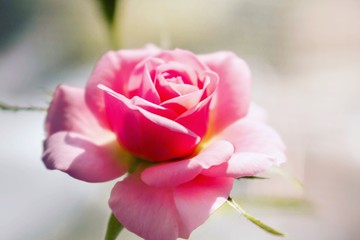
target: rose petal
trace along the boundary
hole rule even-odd
[[[212,213],[220,207],[228,199],[233,183],[233,179],[229,178],[211,177],[206,177],[200,175],[192,181],[185,184],[181,185],[175,189],[174,194],[175,203],[181,220],[182,226],[179,233],[179,237],[188,239],[192,231],[204,223]]]
[[[250,102],[250,84],[251,76],[250,71],[246,63],[231,52],[218,52],[212,54],[202,55],[198,57],[213,71],[219,75],[219,84],[211,106],[210,124],[212,133],[215,134],[222,130],[232,123],[245,116],[248,110]]]
[[[109,205],[114,215],[125,228],[143,238],[149,240],[175,240],[178,236],[179,229],[178,218],[178,214],[174,202],[171,188],[157,188],[151,187],[145,184],[133,174],[116,184],[111,193],[109,201]]]
[[[139,63],[135,68],[131,76],[128,87],[129,95],[128,97],[131,98],[137,96],[155,104],[160,104],[160,97],[156,89],[150,72],[158,65],[162,63],[160,60],[158,61],[155,59],[151,58],[143,63]]]
[[[143,171],[141,175],[141,179],[147,184],[152,186],[161,187],[173,187],[184,183],[190,181],[196,177],[203,169],[207,169],[214,165],[218,165],[225,162],[229,160],[234,150],[234,149],[231,143],[224,141],[219,141],[211,144],[198,153],[197,155],[191,158],[162,164],[158,164],[147,168]]]
[[[151,187],[145,184],[136,175],[131,175],[122,181],[117,183],[113,189],[110,197],[109,204],[112,211],[118,220],[129,230],[143,238],[149,240],[174,240],[179,237],[188,238],[191,232],[200,225],[219,207],[226,201],[232,186],[232,179],[228,178],[211,178],[200,176],[192,181],[174,188],[169,188]]]
[[[94,116],[86,105],[84,99],[84,90],[82,89],[72,87],[63,85],[60,85],[56,90],[45,121],[45,127],[47,135],[48,136],[57,132],[62,131],[68,131],[75,132],[89,136],[95,137],[99,140],[104,131],[100,126]]]
[[[199,90],[198,86],[198,77],[194,70],[183,64],[179,62],[170,62],[159,65],[156,69],[156,73],[154,81],[155,85],[160,97],[163,102],[183,95],[188,94],[197,90]]]
[[[211,74],[212,78],[208,78],[208,81],[205,82],[204,90],[204,94],[206,98],[202,100],[194,107],[189,109],[177,118],[175,121],[192,130],[202,138],[204,137],[208,130],[209,110],[212,98],[218,82],[218,79],[216,75]]]
[[[204,93],[204,90],[199,90],[189,94],[169,99],[160,104],[163,107],[176,111],[179,115],[185,112],[185,111],[194,107],[199,103]]]
[[[180,95],[186,95],[196,91],[199,90],[196,86],[191,85],[187,84],[180,84],[169,82],[169,84],[174,90],[175,91]]]
[[[126,173],[131,160],[119,147],[114,135],[109,135],[108,142],[100,145],[83,135],[73,132],[60,131],[48,137],[44,143],[44,152],[42,158],[47,168],[52,169],[56,169],[67,173],[71,176],[80,180],[91,182],[101,182],[114,179]]]
[[[184,160],[180,160],[163,164],[158,164],[150,167],[144,170],[141,175],[141,179],[147,184],[151,186],[160,187],[173,187],[184,183],[190,181],[196,177],[203,169],[198,162],[192,162],[192,159],[188,159]]]
[[[233,144],[237,153],[250,152],[259,153],[274,156],[278,161],[280,163],[284,162],[284,154],[285,147],[278,133],[269,126],[263,123],[254,121],[250,119],[244,119],[235,123],[221,133],[219,134],[219,138],[227,140]]]
[[[162,51],[155,56],[157,58],[161,59],[165,62],[175,62],[180,63],[184,65],[184,68],[188,67],[190,69],[195,72],[200,73],[204,71],[209,70],[209,68],[201,61],[199,59],[196,55],[189,51],[181,49],[174,49],[176,50],[168,51]],[[196,82],[187,83],[195,86],[199,83],[197,83],[197,79],[193,77],[188,78],[192,81],[196,80]]]
[[[285,147],[280,137],[272,128],[260,121],[256,121],[253,117],[249,116],[233,124],[219,134],[218,138],[226,140],[232,143],[235,148],[235,153],[229,161],[219,166],[216,166],[202,172],[202,174],[210,176],[222,176],[235,177],[250,176],[261,172],[273,165],[278,165],[286,161],[284,153]]]
[[[177,98],[183,95],[188,94],[195,92],[200,89],[195,86],[182,83],[177,83],[182,81],[183,80],[178,77],[178,78],[169,79],[165,78],[166,77],[162,75],[158,75],[156,78],[155,85],[156,83],[156,88],[158,92],[162,102],[170,101],[171,100],[175,98]]]
[[[160,75],[166,73],[167,73],[168,77],[172,78],[176,77],[180,77],[182,83],[187,84],[193,86],[197,86],[197,75],[194,68],[193,69],[191,64],[189,65],[190,62],[184,61],[186,62],[181,63],[182,59],[176,59],[176,61],[171,61],[158,66],[156,69],[156,75]],[[195,57],[194,55],[190,55],[191,58]],[[203,68],[203,66],[200,67]],[[193,61],[192,59],[191,62]]]
[[[264,154],[254,153],[235,153],[228,162],[224,163],[220,165],[214,166],[209,169],[206,169],[200,174],[214,177],[223,176],[234,178],[237,178],[247,176],[252,176],[262,172],[274,165],[276,165],[276,159],[270,156]]]
[[[155,161],[160,161],[169,160],[175,158],[183,157],[192,153],[195,149],[200,140],[199,136],[194,133],[185,127],[169,119],[153,114],[132,104],[130,100],[119,94],[104,86],[100,86],[104,91],[108,93],[105,97],[107,114],[112,128],[119,140],[127,150],[145,159]]]
[[[102,126],[109,126],[106,118],[104,100],[104,92],[96,87],[100,84],[106,85],[115,91],[125,95],[128,95],[128,86],[129,78],[136,65],[145,59],[159,52],[161,50],[151,44],[143,49],[112,51],[107,52],[98,62],[92,73],[86,86],[85,98],[87,103],[94,114],[96,115]]]
[[[131,99],[131,103],[147,111],[157,115],[162,116],[169,119],[174,119],[178,117],[178,114],[174,111],[171,109],[166,108],[160,105],[157,105],[147,101],[148,100],[143,99],[139,97],[136,96]]]
[[[200,103],[195,107],[187,111],[177,118],[175,121],[191,130],[196,133],[196,134],[202,138],[204,137],[208,128],[209,106],[211,102],[211,98],[207,98],[209,99],[206,99]]]

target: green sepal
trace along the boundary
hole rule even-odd
[[[111,214],[111,215],[108,222],[106,234],[105,236],[105,240],[115,240],[119,234],[123,229],[124,228],[122,224],[118,221],[114,215],[115,214]]]
[[[253,223],[265,231],[274,235],[281,236],[285,236],[285,234],[269,226],[251,215],[241,208],[239,204],[238,204],[229,196],[227,200],[227,203],[246,218]]]

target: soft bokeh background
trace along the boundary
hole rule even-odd
[[[248,62],[253,72],[253,99],[268,110],[270,123],[281,133],[287,145],[289,162],[283,168],[304,183],[304,191],[299,190],[284,178],[270,173],[271,179],[264,181],[242,181],[236,185],[233,195],[250,212],[267,223],[287,233],[284,239],[355,240],[360,238],[360,230],[358,226],[360,219],[360,125],[360,2],[356,0],[329,0],[297,1],[275,0],[187,0],[179,1],[157,0],[123,0],[121,19],[117,19],[118,37],[123,47],[130,48],[140,47],[149,42],[169,48],[179,47],[202,53],[224,50],[234,51]],[[0,101],[23,105],[47,106],[50,100],[49,94],[60,82],[78,86],[84,85],[96,61],[109,47],[109,43],[106,26],[95,0],[56,1],[52,0],[0,0]],[[0,239],[29,240],[102,239],[109,213],[107,201],[112,184],[89,184],[75,180],[60,172],[45,170],[41,160],[44,112],[0,112]],[[229,207],[225,205],[191,235],[191,240],[232,239],[279,239],[258,229]],[[119,239],[140,239],[125,230]]]

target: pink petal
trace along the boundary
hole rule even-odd
[[[47,168],[52,169],[56,169],[67,173],[71,176],[80,180],[91,182],[101,182],[114,179],[126,173],[131,160],[119,147],[114,135],[109,135],[108,140],[106,143],[99,144],[87,137],[78,133],[72,132],[60,131],[48,137],[44,143],[44,152],[42,158]]]
[[[108,93],[105,97],[107,114],[112,128],[119,140],[127,150],[145,159],[155,161],[162,161],[185,156],[191,154],[195,149],[200,140],[199,136],[194,133],[185,127],[169,119],[153,114],[132,104],[130,100],[119,94],[104,86],[100,86],[104,91]]]
[[[169,78],[176,77],[180,77],[182,83],[187,84],[192,86],[196,86],[197,84],[197,75],[191,63],[194,60],[191,60],[191,62],[185,61],[186,62],[180,62],[184,59],[181,58],[180,59],[176,59],[176,61],[171,61],[158,66],[156,69],[156,75],[161,75],[159,74],[167,73]],[[196,56],[194,56],[193,53],[190,57],[191,59]],[[202,64],[199,69],[200,69],[204,68]]]
[[[157,75],[156,78],[155,85],[158,93],[161,99],[161,102],[163,102],[179,96],[181,96],[181,94],[174,88],[173,83],[169,82],[168,81],[165,77],[161,75]]]
[[[128,95],[128,86],[129,78],[133,70],[138,63],[160,51],[157,47],[151,45],[142,49],[113,51],[107,52],[98,62],[92,73],[86,86],[86,91],[85,95],[86,101],[90,108],[97,117],[103,126],[109,126],[106,118],[104,100],[104,92],[96,87],[100,84],[106,85],[115,91],[125,95]]]
[[[187,159],[185,160],[181,160],[167,163],[163,164],[157,164],[146,169],[141,173],[141,178],[146,184],[157,187],[171,187],[179,185],[184,183],[190,181],[196,177],[203,169],[197,161],[193,162],[192,159]]]
[[[162,101],[166,101],[195,91],[199,89],[197,85],[198,83],[198,77],[196,72],[188,66],[179,62],[169,62],[161,65],[156,68],[156,74],[154,79],[156,88]]]
[[[180,94],[178,95],[186,95],[196,91],[199,90],[196,86],[191,85],[187,84],[181,84],[171,83],[170,81],[169,86],[170,84],[172,88],[178,93]]]
[[[213,177],[222,176],[237,178],[247,176],[252,176],[262,172],[274,165],[276,165],[276,159],[270,156],[264,154],[252,153],[235,153],[228,162],[215,166],[209,169],[205,170],[200,174]]]
[[[174,62],[178,63],[183,64],[183,68],[187,67],[193,71],[199,73],[209,69],[208,68],[202,61],[200,61],[198,57],[191,52],[186,50],[180,49],[174,49],[176,50],[168,51],[162,51],[154,57],[164,60],[164,62]],[[192,81],[197,80],[197,79],[193,77],[187,78]],[[192,83],[184,82],[193,85],[197,85],[197,82],[190,82]]]
[[[156,65],[161,64],[161,61],[157,61],[151,58],[143,63],[137,65],[132,74],[128,85],[129,97],[130,98],[137,96],[155,104],[160,104],[160,97],[156,89],[151,76],[150,73],[156,66]]]
[[[234,149],[231,143],[224,141],[218,141],[213,143],[206,147],[202,150],[195,156],[188,159],[181,160],[162,164],[158,164],[147,168],[143,171],[141,175],[141,179],[147,184],[152,186],[161,187],[173,187],[184,183],[190,181],[196,177],[203,169],[207,169],[214,165],[218,165],[225,162],[229,160],[232,154]]]
[[[246,115],[250,102],[250,87],[251,73],[246,63],[231,52],[218,52],[212,54],[202,55],[198,57],[213,71],[219,75],[219,83],[218,88],[211,105],[211,122],[210,124],[212,133],[215,134],[219,132],[234,122]]]
[[[179,229],[178,218],[178,214],[175,206],[171,188],[157,188],[151,187],[145,184],[133,174],[116,184],[111,192],[111,196],[109,200],[109,205],[113,213],[122,225],[124,226],[130,231],[147,240],[175,240],[178,236]]]
[[[186,95],[175,97],[165,101],[161,104],[161,106],[176,111],[179,115],[185,112],[185,111],[194,107],[200,102],[202,95],[203,97],[204,90],[200,90],[193,92]]]
[[[96,119],[87,106],[86,106],[84,98],[84,90],[82,89],[72,87],[63,85],[60,85],[56,90],[46,118],[45,124],[45,128],[48,136],[57,132],[62,131],[67,131],[76,132],[88,136],[92,136],[97,138],[104,133],[104,129],[101,128]]]
[[[178,117],[175,121],[188,128],[194,132],[202,138],[204,137],[208,130],[209,122],[209,110],[212,98],[215,90],[218,83],[218,79],[216,75],[210,73],[209,77],[205,83],[203,94],[203,98],[205,96],[198,104],[193,107],[189,109]]]
[[[174,120],[178,123],[186,127],[194,132],[199,136],[202,138],[204,137],[208,128],[209,107],[211,100],[209,97],[208,99],[206,99],[200,103],[195,107],[187,111],[180,116],[176,119]]]
[[[178,211],[182,226],[180,229],[179,236],[188,239],[192,231],[204,223],[214,211],[218,209],[222,204],[226,202],[232,188],[233,183],[233,179],[229,178],[211,177],[207,177],[199,175],[197,178],[192,181],[175,188],[174,194],[175,204]]]
[[[235,153],[227,163],[211,168],[202,172],[202,174],[210,176],[222,176],[235,177],[250,176],[261,172],[273,165],[278,165],[286,161],[284,153],[285,149],[284,145],[280,137],[272,128],[260,121],[256,121],[250,116],[233,124],[219,134],[218,138],[226,140],[232,143],[235,148]]]
[[[111,195],[109,202],[110,207],[118,220],[129,230],[143,238],[149,240],[174,240],[179,237],[188,238],[193,230],[205,222],[209,215],[225,202],[228,196],[232,186],[232,179],[228,178],[211,178],[200,176],[190,182],[175,188],[171,188],[151,187],[145,184],[135,175],[131,175],[122,181],[117,183],[113,189]]]
[[[177,111],[181,113],[183,112],[190,109],[195,107],[198,103],[207,98],[211,97],[214,93],[218,84],[219,79],[218,78],[217,74],[209,71],[208,72],[204,72],[201,74],[204,82],[202,88],[198,90],[185,95],[182,95],[165,101],[160,105],[162,106],[173,109],[180,109]]]
[[[157,115],[162,116],[169,119],[174,119],[178,117],[178,114],[174,111],[171,109],[166,108],[160,105],[154,104],[146,100],[136,96],[131,99],[131,103],[134,105],[139,107],[147,111]]]

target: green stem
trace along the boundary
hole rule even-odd
[[[124,228],[122,224],[118,221],[114,215],[115,214],[111,214],[110,218],[109,219],[106,234],[105,236],[105,240],[115,240],[120,233],[123,229]]]

